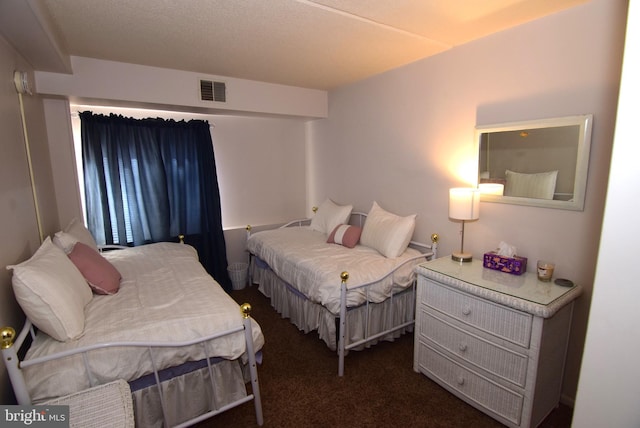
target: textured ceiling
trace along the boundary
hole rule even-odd
[[[356,81],[415,61],[498,31],[583,3],[588,0],[270,0],[28,0],[40,9],[38,15],[51,24],[49,34],[56,36],[64,54],[176,69],[319,89],[329,89]]]

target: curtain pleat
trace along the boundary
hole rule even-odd
[[[185,242],[195,247],[206,270],[228,291],[232,288],[227,269],[226,247],[223,232],[219,190],[212,141],[208,122],[198,120],[180,121],[157,119],[134,119],[112,114],[108,116],[80,112],[85,193],[88,227],[99,244],[141,245],[146,243],[175,240],[181,234],[185,235]]]

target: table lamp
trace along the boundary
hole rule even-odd
[[[461,247],[459,252],[453,252],[451,256],[453,260],[461,262],[470,262],[472,259],[472,254],[464,251],[464,227],[465,221],[477,220],[479,217],[480,191],[475,188],[451,188],[449,192],[449,217],[454,220],[459,220],[462,222],[461,237]]]

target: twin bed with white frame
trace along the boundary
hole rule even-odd
[[[237,304],[203,268],[194,249],[183,243],[158,243],[100,253],[83,225],[73,221],[66,230],[57,233],[53,240],[47,237],[33,256],[25,262],[12,266],[14,295],[28,319],[19,333],[10,328],[2,328],[2,352],[18,404],[53,403],[59,396],[71,396],[122,379],[127,381],[132,394],[136,426],[187,426],[252,400],[258,425],[262,425],[263,419],[257,372],[257,366],[264,340],[260,327],[250,316],[250,306]]]
[[[375,202],[368,214],[352,211],[352,205],[339,205],[328,199],[317,209],[313,218],[292,221],[276,229],[253,232],[251,226],[247,227],[247,246],[250,256],[250,278],[263,294],[271,299],[271,305],[282,315],[304,332],[316,331],[329,348],[338,352],[338,376],[344,376],[344,356],[351,350],[359,350],[372,345],[381,340],[391,341],[406,332],[412,331],[415,318],[415,268],[418,264],[436,257],[438,235],[433,233],[430,244],[420,243],[412,240],[415,224],[415,215],[402,217],[386,211]]]

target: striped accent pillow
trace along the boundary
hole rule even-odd
[[[362,229],[356,226],[342,224],[335,227],[331,233],[328,238],[327,243],[333,243],[341,245],[346,247],[351,248],[355,247],[359,241],[361,235]]]

